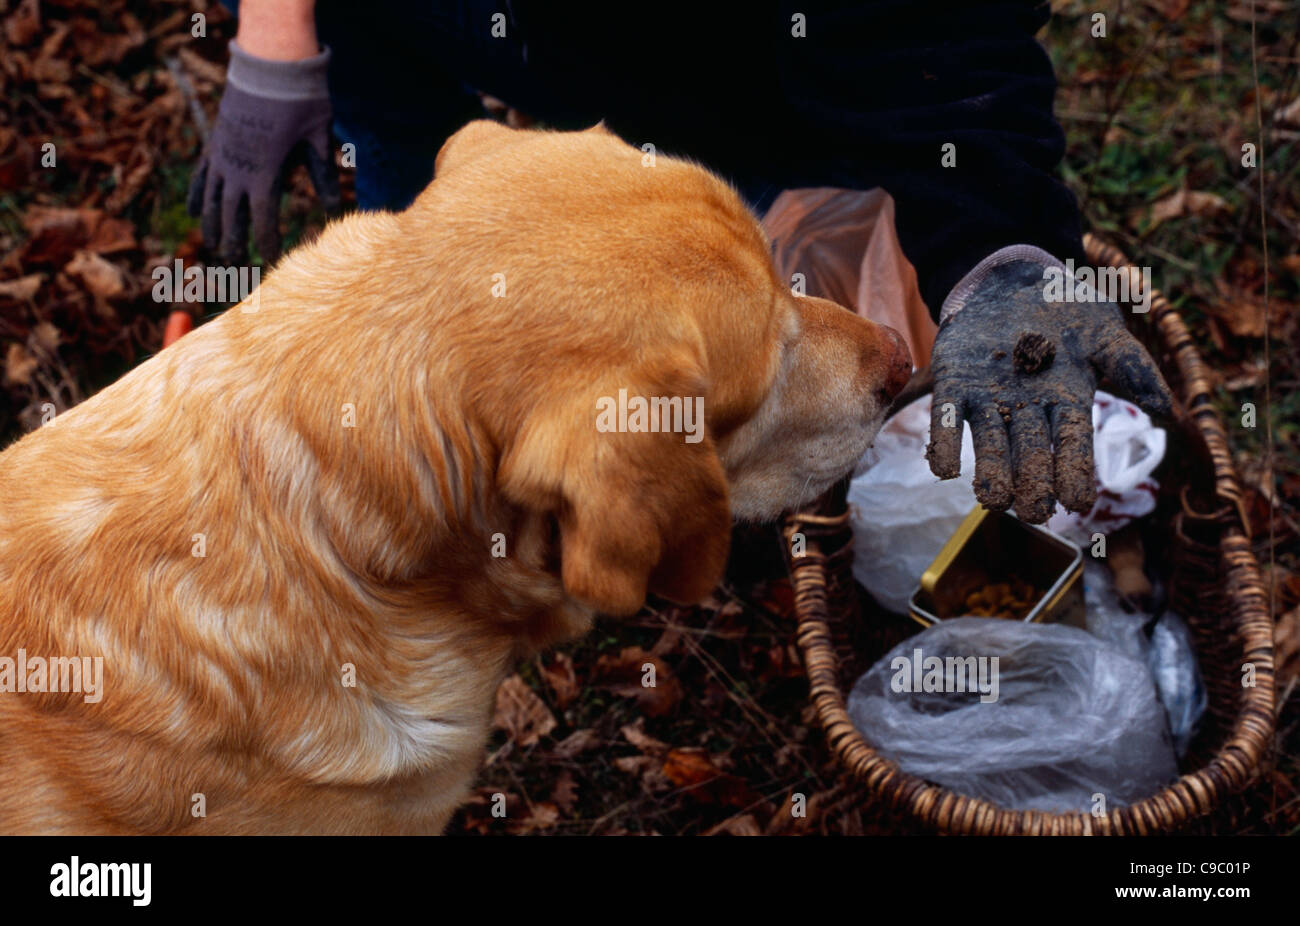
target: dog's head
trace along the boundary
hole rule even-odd
[[[631,613],[641,605],[648,590],[682,602],[706,596],[725,566],[732,517],[765,521],[817,496],[850,470],[870,444],[893,397],[911,374],[910,357],[898,334],[825,300],[795,295],[776,274],[761,227],[730,186],[694,164],[633,148],[601,127],[577,133],[526,132],[478,121],[451,137],[437,158],[437,178],[412,209],[431,233],[483,242],[450,286],[477,308],[458,338],[464,357],[480,351],[472,384],[476,412],[499,449],[498,487],[514,505],[546,513],[558,523],[562,583],[571,596],[610,614]],[[485,296],[489,270],[501,292]]]

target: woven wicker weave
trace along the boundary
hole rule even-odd
[[[851,571],[851,537],[843,498],[788,518],[785,527],[787,546],[795,531],[804,534],[806,554],[791,561],[800,644],[818,719],[840,764],[869,797],[875,796],[934,831],[958,834],[1148,834],[1173,831],[1209,814],[1252,781],[1275,731],[1272,623],[1258,566],[1249,544],[1249,526],[1223,423],[1212,406],[1210,378],[1183,321],[1162,295],[1154,294],[1148,315],[1133,315],[1136,334],[1147,343],[1182,404],[1178,419],[1192,452],[1188,454],[1193,470],[1179,492],[1179,510],[1170,513],[1169,587],[1172,606],[1192,627],[1209,699],[1207,715],[1178,780],[1140,802],[1100,815],[1009,810],[953,791],[908,774],[874,751],[856,730],[846,713],[844,692],[858,669],[883,655],[884,649],[863,652],[864,630]],[[1116,249],[1085,235],[1087,258],[1095,264],[1127,268],[1128,260]],[[1245,664],[1254,664],[1254,687],[1243,687]]]

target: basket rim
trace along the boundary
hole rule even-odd
[[[1242,662],[1255,665],[1255,686],[1243,688],[1242,702],[1222,745],[1204,767],[1185,774],[1145,799],[1099,814],[1014,810],[937,785],[905,771],[870,747],[851,721],[837,680],[838,662],[832,643],[827,588],[827,557],[816,538],[847,522],[849,514],[827,518],[824,513],[798,512],[786,518],[783,531],[788,551],[795,532],[804,534],[804,554],[790,560],[798,625],[796,635],[810,683],[810,696],[833,753],[848,772],[894,809],[902,810],[942,833],[995,835],[1143,835],[1166,832],[1212,812],[1224,798],[1243,789],[1255,775],[1274,734],[1274,663],[1272,626],[1259,565],[1249,545],[1249,523],[1223,423],[1210,401],[1210,376],[1182,318],[1161,293],[1153,291],[1148,315],[1178,370],[1182,405],[1210,452],[1215,494],[1225,517],[1217,555],[1225,573],[1231,621],[1240,635]],[[1132,266],[1121,250],[1090,234],[1083,235],[1088,260],[1122,269]]]

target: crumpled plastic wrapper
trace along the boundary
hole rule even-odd
[[[791,282],[796,272],[803,275],[806,294],[830,300],[900,332],[909,347],[915,367],[926,367],[937,328],[919,292],[915,270],[904,254],[895,229],[893,199],[883,189],[855,190],[832,188],[805,188],[782,191],[762,220],[772,242],[775,265],[786,280]]]
[[[1158,483],[1151,475],[1165,456],[1167,432],[1153,424],[1149,416],[1134,404],[1102,391],[1096,391],[1093,404],[1094,452],[1098,489],[1097,501],[1089,512],[1082,514],[1069,512],[1059,505],[1046,527],[1086,547],[1091,545],[1093,532],[1111,533],[1155,509]]]
[[[969,476],[974,470],[974,454],[969,427],[963,428],[962,477],[942,482],[931,473],[923,452],[929,435],[931,396],[923,396],[899,411],[883,428],[856,468],[848,493],[854,537],[854,576],[882,606],[897,613],[906,613],[920,577],[976,502]],[[1087,549],[1094,531],[1110,533],[1155,509],[1157,484],[1151,474],[1163,458],[1167,435],[1133,404],[1099,390],[1093,408],[1098,481],[1098,501],[1086,515],[1070,513],[1060,506],[1046,527]]]
[[[847,492],[854,538],[852,571],[855,577],[882,606],[896,613],[906,613],[921,576],[965,517],[977,503],[969,478],[942,480],[932,474],[923,454],[929,431],[931,399],[925,396],[903,408],[887,422],[862,460]],[[962,437],[962,471],[973,472],[975,456],[969,427]]]
[[[1069,625],[1027,623],[994,618],[963,617],[938,623],[900,644],[859,679],[848,698],[848,715],[869,744],[906,771],[959,792],[1009,808],[1064,812],[1093,812],[1103,796],[1105,811],[1147,798],[1179,775],[1165,717],[1146,665],[1091,634]],[[949,659],[985,658],[985,672],[959,673],[946,669]],[[936,657],[945,667],[938,676],[927,676],[949,690],[915,690],[918,678],[926,688],[926,665]]]
[[[1111,644],[1131,658],[1145,662],[1151,674],[1166,715],[1171,737],[1178,757],[1185,755],[1207,706],[1207,694],[1202,681],[1190,629],[1177,614],[1167,611],[1157,617],[1143,613],[1126,611],[1115,589],[1109,570],[1101,563],[1085,557],[1083,578],[1088,632]]]

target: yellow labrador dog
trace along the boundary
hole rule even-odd
[[[439,154],[436,179],[406,212],[351,214],[284,258],[255,295],[0,454],[0,833],[439,833],[471,785],[488,736],[495,690],[519,659],[588,630],[596,611],[627,616],[652,592],[683,602],[705,596],[724,570],[731,518],[768,519],[830,487],[864,452],[911,366],[898,335],[829,302],[795,296],[774,271],[762,230],[730,187],[698,166],[664,157],[643,166],[641,153],[600,127],[577,133],[529,132],[477,121],[454,135]]]

